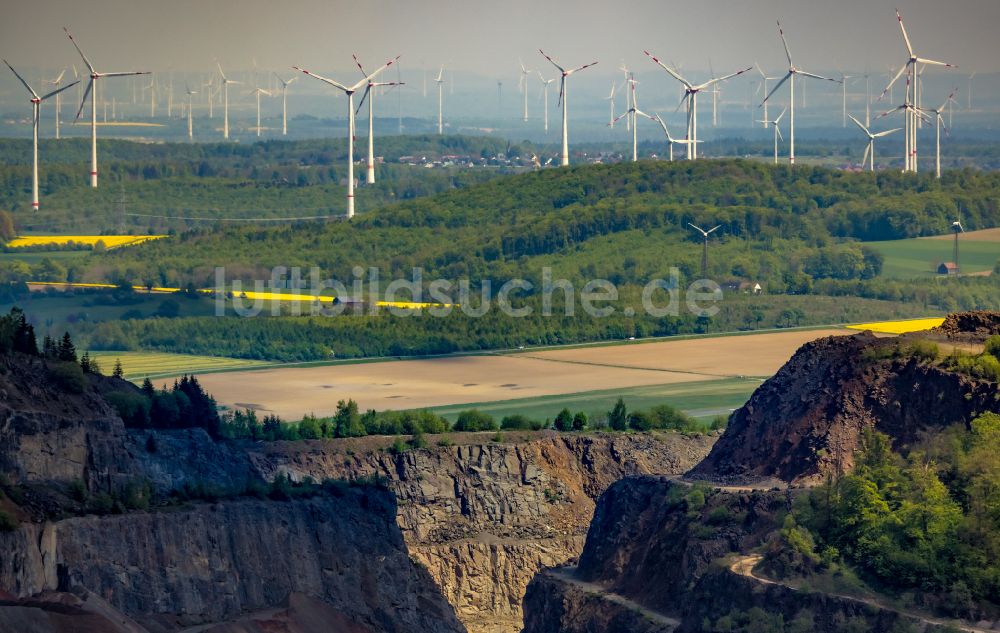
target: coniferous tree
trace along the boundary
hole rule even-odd
[[[622,398],[619,398],[616,403],[613,409],[608,416],[608,421],[609,427],[615,430],[625,430],[628,425],[628,415],[626,407]]]
[[[113,371],[113,376],[117,378],[123,378],[123,370],[120,358],[116,358],[116,360]]]
[[[65,332],[58,346],[57,353],[58,360],[69,362],[77,362],[76,350],[71,338],[69,332]]]

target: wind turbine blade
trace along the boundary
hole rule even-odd
[[[664,132],[669,142],[674,142],[665,123],[661,116],[657,113],[655,117],[653,117],[660,125]]]
[[[779,140],[783,141],[784,139],[780,129],[775,122],[771,123],[774,124],[774,128]]]
[[[219,72],[224,82],[228,81],[222,69],[221,64],[217,61],[217,66],[219,70]]]
[[[777,125],[783,117],[787,111],[787,106],[786,108],[782,110],[781,114],[772,122],[771,123],[775,125]]]
[[[376,70],[368,75],[361,81],[351,87],[352,90],[356,90],[365,84],[370,82],[378,75],[397,61],[400,57],[398,54],[397,56],[389,60]],[[441,81],[441,75],[443,72],[443,66],[439,75],[438,81]]]
[[[567,71],[566,70],[567,74],[571,74],[575,73],[592,66],[596,65],[599,61],[595,61],[584,65]]]
[[[913,58],[913,50],[899,10],[897,8],[896,12],[898,21],[908,52],[909,57]]]
[[[629,110],[622,114],[617,117],[607,124],[609,126],[630,114],[632,110]]]
[[[21,75],[4,59],[4,63],[5,63],[30,93],[31,93],[34,98],[38,99],[38,94],[31,87]]]
[[[844,83],[840,80],[834,79],[803,71],[798,69],[797,74],[817,79],[829,81],[836,83]]]
[[[779,34],[782,41],[788,62],[789,66],[793,66],[792,58],[790,52],[783,30],[781,26],[780,21],[778,21],[777,24],[779,30]]]
[[[564,94],[565,84],[566,79],[564,74],[560,80],[560,87],[559,96],[557,102],[557,106],[561,106]]]
[[[356,116],[359,113],[365,101],[369,95],[371,88],[371,83],[366,88],[355,112]]]
[[[551,57],[549,55],[545,54],[543,50],[539,49],[540,54],[541,54],[561,72],[565,72],[564,68]],[[561,93],[563,91],[560,91],[560,95]]]
[[[100,73],[101,77],[131,76],[138,75],[144,75],[153,74],[149,71],[132,71],[128,72],[120,72],[104,73]]]
[[[75,81],[65,86],[60,88],[59,88],[39,98],[40,101],[43,101],[49,98],[74,86],[79,83],[79,81]]]
[[[872,136],[876,138],[883,137],[901,130],[903,128],[895,128],[889,130],[877,133]]]
[[[931,65],[942,66],[950,68],[958,68],[958,66],[953,64],[948,63],[939,61],[931,60],[923,58],[917,58],[916,62],[927,65]]]
[[[868,135],[871,136],[870,131],[857,119],[852,115],[848,113],[848,117],[863,131]]]
[[[71,34],[65,26],[64,30],[90,71],[94,74],[96,72],[93,66],[77,44],[75,40]]]
[[[762,104],[767,102],[774,93],[792,76],[792,73],[787,73],[768,93],[762,102]]]
[[[871,140],[866,146],[862,162],[862,168],[868,161],[868,159],[872,145]]]
[[[688,225],[696,230],[702,234],[707,238],[707,234],[704,230],[697,226],[689,222]]]
[[[682,97],[674,111],[674,113],[677,113],[686,100],[690,97],[690,92],[685,91],[685,93],[683,97]]]
[[[766,74],[764,72],[760,66],[759,63],[755,62],[755,66],[762,78],[766,80],[767,78]]]
[[[877,120],[897,111],[905,109],[905,106],[899,106],[894,108],[893,108],[882,113],[876,116],[873,120]]]
[[[326,83],[342,90],[346,92],[350,90],[342,84],[331,79],[326,78],[301,68],[296,66],[292,66],[292,68]],[[238,83],[236,82],[229,82],[232,83]]]
[[[83,108],[92,89],[94,83],[94,79],[92,77],[88,82],[87,87],[83,95],[79,109],[74,120],[75,121],[79,120]]]
[[[364,70],[356,54],[352,54],[352,56],[363,77],[367,78],[367,74]]]
[[[706,236],[711,233],[722,227],[722,225],[718,225],[706,232]]]
[[[742,74],[751,70],[753,68],[752,66],[747,68],[721,77],[712,79],[697,87],[699,89],[704,89],[713,85],[727,80]]]
[[[694,87],[676,71],[669,67],[648,51],[644,50],[643,52],[651,59],[665,70],[669,74],[688,88],[693,89]]]
[[[895,83],[904,73],[908,67],[908,65],[903,65],[896,74],[883,91],[877,100],[877,101],[881,101],[885,96],[892,88]]]

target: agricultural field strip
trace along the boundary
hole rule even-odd
[[[887,321],[847,325],[846,327],[850,329],[863,331],[870,330],[874,332],[894,334],[902,334],[914,332],[925,331],[940,326],[944,321],[944,317],[940,318],[931,318]]]
[[[149,241],[169,237],[165,235],[28,235],[17,237],[6,244],[7,248],[14,249],[29,247],[33,246],[66,245],[72,242],[78,244],[94,245],[102,241],[108,249],[136,245]]]
[[[749,376],[738,374],[718,373],[714,373],[664,367],[653,367],[606,363],[591,361],[551,358],[529,354],[516,354],[515,357],[558,363],[564,363],[605,367],[617,369],[633,369],[664,372],[669,373],[691,374],[698,376],[703,376],[711,378],[765,378],[768,376]]]

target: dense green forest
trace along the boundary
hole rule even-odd
[[[923,606],[963,618],[980,619],[984,602],[995,613],[1000,593],[1000,415],[985,412],[968,426],[958,425],[907,448],[905,456],[892,451],[889,437],[875,432],[867,432],[853,472],[817,488],[803,499],[783,529],[783,539],[798,557],[796,572],[834,569],[845,563],[876,587]]]
[[[515,293],[515,303],[534,309],[530,318],[510,318],[494,310],[477,319],[457,311],[445,318],[394,316],[345,316],[333,318],[223,319],[134,319],[93,323],[82,317],[73,331],[96,349],[148,349],[286,360],[316,360],[343,357],[422,354],[685,333],[712,332],[924,315],[952,310],[1000,308],[1000,276],[907,280],[881,278],[882,256],[864,242],[944,233],[958,217],[968,230],[1000,225],[1000,174],[968,170],[947,172],[940,182],[931,175],[862,174],[805,166],[793,170],[740,159],[690,162],[646,161],[545,170],[512,176],[374,209],[348,222],[314,222],[265,227],[208,226],[135,247],[55,261],[40,253],[32,266],[0,260],[0,279],[16,283],[31,279],[91,281],[131,285],[215,287],[216,266],[224,266],[226,281],[270,280],[273,266],[319,268],[321,278],[352,286],[357,268],[377,267],[383,286],[395,279],[412,279],[414,267],[421,269],[423,291],[437,277],[453,283],[443,295],[470,308],[488,285],[494,294],[503,283],[516,278],[528,280],[533,288]],[[719,315],[702,319],[683,309],[677,316],[653,317],[640,310],[642,288],[652,279],[663,279],[683,290],[700,274],[701,238],[687,225],[719,226],[709,243],[708,275],[719,282],[750,281],[763,285],[764,299],[727,291]],[[555,317],[541,316],[546,267],[554,280],[567,279],[579,294],[587,281],[604,278],[617,286],[620,298],[615,315],[603,318],[563,314],[563,292],[552,292]],[[463,298],[457,287],[467,279],[471,297]],[[942,259],[950,256],[950,243],[941,241]],[[624,305],[638,310],[627,316]]]
[[[192,218],[256,218],[338,216],[343,214],[346,167],[346,140],[268,141],[250,144],[224,143],[144,143],[114,140],[99,140],[101,187],[92,190],[87,181],[90,142],[83,139],[41,141],[40,192],[43,201],[40,212],[30,212],[31,144],[26,140],[0,139],[0,152],[6,159],[0,167],[0,209],[11,209],[22,227],[62,231],[118,232],[122,226],[134,232],[161,232],[166,228],[181,229],[204,222],[184,222],[156,216]],[[360,191],[357,201],[360,210],[467,186],[513,171],[496,161],[477,168],[439,167],[432,169],[398,163],[401,156],[413,155],[432,159],[451,154],[487,159],[506,154],[520,155],[523,149],[496,138],[456,136],[391,136],[378,139],[377,153],[387,161],[378,167],[379,182]]]

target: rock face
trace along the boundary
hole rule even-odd
[[[896,339],[878,339],[866,332],[853,336],[824,338],[804,345],[776,375],[763,384],[744,406],[732,415],[727,429],[707,458],[690,472],[689,477],[730,484],[761,483],[806,484],[821,481],[828,475],[843,473],[850,469],[864,429],[873,428],[890,435],[897,446],[911,442],[922,430],[968,421],[983,411],[1000,410],[997,384],[960,375],[912,358],[880,359],[879,350],[899,344]]]
[[[77,393],[58,388],[40,359],[17,355],[0,355],[0,473],[9,483],[83,481],[94,489],[106,489],[128,479],[136,473],[134,465],[121,457],[119,451],[125,432],[121,420],[94,388]]]
[[[251,456],[265,477],[281,471],[296,479],[383,477],[398,499],[397,520],[412,557],[427,567],[469,631],[480,633],[519,631],[522,625],[521,605],[525,588],[538,569],[571,563],[580,553],[596,499],[611,483],[627,475],[642,473],[682,473],[707,454],[714,437],[687,437],[675,434],[641,435],[573,435],[550,433],[502,443],[489,442],[490,433],[464,437],[454,446],[419,449],[396,455],[383,451],[349,454],[344,450],[351,444],[326,441],[263,446]]]

